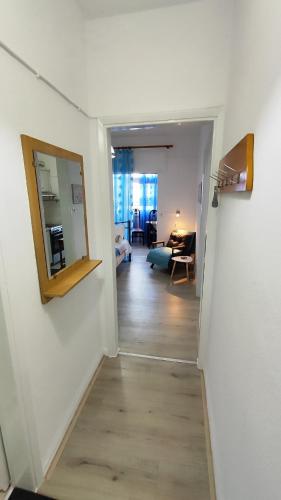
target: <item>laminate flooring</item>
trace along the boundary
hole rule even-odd
[[[40,492],[60,500],[209,500],[209,491],[200,378],[200,373],[197,368],[190,365],[124,356],[106,359],[69,439],[59,462],[50,478],[44,482]]]
[[[198,352],[198,327],[200,302],[195,293],[195,282],[190,282],[171,286],[168,271],[155,267],[151,269],[150,264],[146,262],[147,247],[140,247],[133,247],[132,262],[122,262],[117,269],[117,285],[119,332],[119,346],[121,351],[183,359],[196,361]],[[175,280],[185,275],[185,265],[177,264],[176,269]]]

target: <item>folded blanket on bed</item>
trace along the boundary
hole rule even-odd
[[[119,243],[115,243],[115,250],[116,256],[121,254],[124,253],[127,255],[130,253],[131,253],[132,249],[128,241],[129,240],[124,239]],[[118,251],[119,253],[116,252]]]

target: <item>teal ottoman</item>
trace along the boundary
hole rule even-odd
[[[161,247],[159,248],[151,249],[148,254],[146,260],[148,262],[152,264],[152,268],[154,264],[155,265],[168,269],[169,268],[172,255],[172,248],[168,247]]]

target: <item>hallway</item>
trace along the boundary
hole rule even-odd
[[[105,359],[100,372],[70,437],[60,461],[42,487],[41,492],[61,500],[104,500],[209,500],[209,492],[200,375],[196,367],[187,364],[159,361],[122,355],[117,358]],[[171,285],[168,271],[157,268],[152,269],[146,261],[147,247],[133,246],[132,263],[123,262],[117,270],[119,333],[120,351],[191,360],[195,361],[197,357],[199,301],[195,296],[195,283]],[[181,277],[183,270],[179,269],[176,278]]]
[[[177,285],[171,285],[168,271],[157,267],[151,269],[150,264],[146,262],[147,248],[142,246],[133,246],[132,263],[123,262],[117,270],[118,309],[119,325],[119,345],[121,351],[196,361],[198,349],[198,338],[199,300],[195,294],[195,286],[193,282]],[[177,269],[178,274],[174,276],[177,279],[183,275],[185,271],[181,264]]]
[[[200,376],[200,372],[194,367],[182,364],[119,356],[118,358],[105,359],[101,370],[67,444],[63,454],[50,479],[45,481],[39,492],[61,500],[152,500],[209,500],[209,493]]]

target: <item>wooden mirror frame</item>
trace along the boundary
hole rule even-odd
[[[25,135],[21,135],[22,146],[30,208],[32,226],[39,281],[40,287],[41,298],[43,305],[55,297],[62,297],[100,264],[102,260],[90,260],[89,255],[89,251],[86,208],[83,162],[83,157],[80,155],[49,144]],[[79,163],[81,170],[83,191],[85,234],[86,244],[86,255],[58,272],[49,278],[48,272],[43,233],[44,229],[42,225],[40,205],[39,199],[40,193],[38,192],[35,163],[34,156],[34,152],[43,153],[48,155],[65,159]]]

